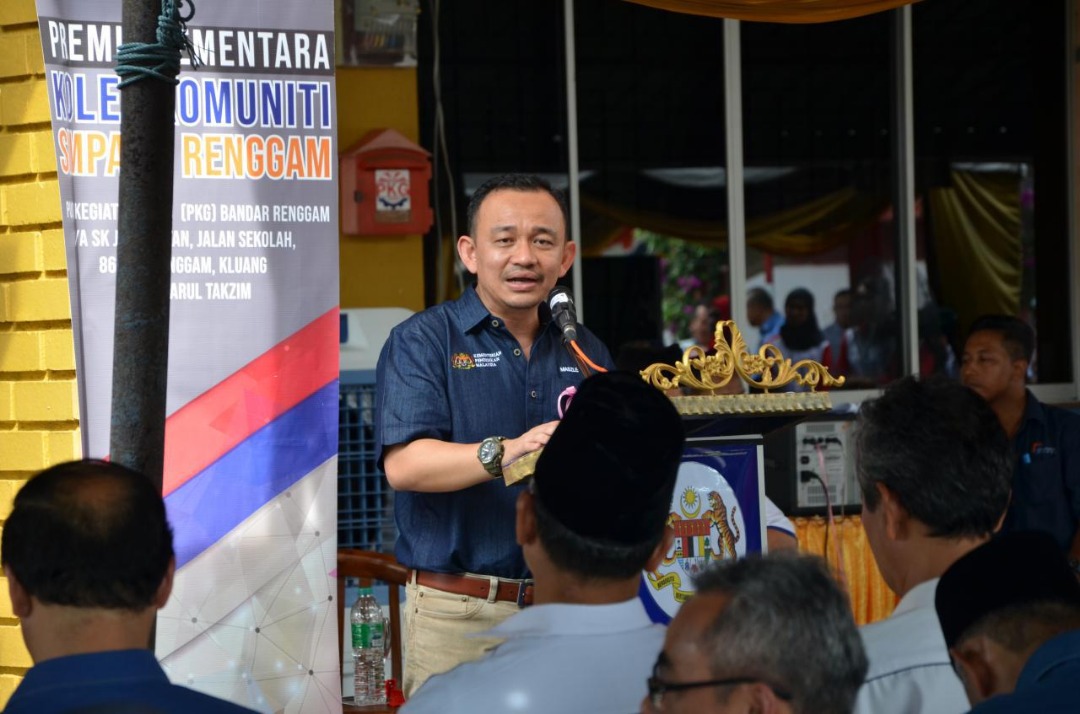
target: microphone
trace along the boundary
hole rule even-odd
[[[576,310],[569,291],[565,286],[556,285],[549,293],[547,302],[553,319],[562,332],[563,344],[577,340],[576,323]]]

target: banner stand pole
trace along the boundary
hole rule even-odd
[[[175,86],[170,82],[149,78],[125,86],[121,92],[121,155],[118,198],[118,231],[116,259],[116,294],[110,436],[111,460],[146,474],[161,492],[163,473],[170,298]],[[126,42],[155,43],[160,4],[144,0],[124,0],[122,8],[123,35]]]

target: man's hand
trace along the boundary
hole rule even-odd
[[[504,449],[503,466],[529,453],[545,447],[558,424],[557,419],[534,427],[515,439],[508,439],[503,442]]]
[[[490,481],[492,477],[485,470],[477,458],[478,443],[462,444],[424,438],[404,444],[394,445],[386,448],[383,455],[384,469],[391,487],[397,490],[424,492],[445,492],[459,490]],[[541,448],[547,444],[558,422],[552,421],[537,426],[518,437],[504,440],[503,465]]]

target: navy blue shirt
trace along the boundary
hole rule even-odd
[[[392,330],[378,361],[375,443],[380,467],[385,447],[425,438],[471,444],[492,436],[517,437],[535,426],[556,419],[559,394],[583,380],[575,361],[562,345],[559,329],[551,322],[543,324],[527,358],[500,318],[492,316],[471,287],[458,300],[435,306],[406,320]],[[524,578],[528,571],[515,537],[514,511],[521,484],[509,487],[499,478],[458,491],[442,493],[396,492],[395,516],[399,534],[394,555],[409,568],[441,572],[468,572],[507,578]],[[578,329],[578,344],[592,361],[606,368],[613,366],[608,350],[584,327]]]
[[[1027,399],[1021,426],[1013,441],[1013,449],[1017,460],[1012,483],[1012,497],[1002,531],[1037,530],[1047,532],[1054,536],[1063,552],[1067,552],[1080,522],[1080,415],[1043,404],[1028,390]]]
[[[157,714],[186,714],[192,712],[211,714],[250,714],[253,710],[180,686],[171,684],[150,650],[120,650],[67,656],[46,660],[32,667],[9,700],[4,710],[6,714],[62,714],[66,712],[153,712]]]
[[[1027,714],[1036,712],[1040,714],[1073,714],[1080,711],[1080,687],[1076,684],[1080,675],[1080,631],[1071,631],[1048,640],[1031,655],[1020,674],[1014,692],[993,697],[973,708],[970,714]]]

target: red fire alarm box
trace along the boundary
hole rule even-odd
[[[429,182],[431,178],[430,153],[393,129],[377,129],[369,132],[340,156],[340,198],[343,233],[353,235],[377,235],[426,233],[434,219],[429,198]]]

